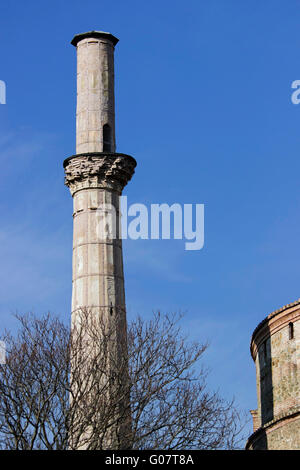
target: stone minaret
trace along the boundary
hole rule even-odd
[[[111,34],[99,31],[93,31],[76,35],[70,43],[77,48],[77,101],[76,124],[76,154],[64,160],[65,176],[65,183],[69,188],[74,202],[73,257],[72,322],[76,321],[79,312],[85,309],[91,315],[104,317],[105,321],[115,325],[115,342],[119,349],[119,353],[123,355],[126,344],[126,320],[122,248],[122,241],[119,235],[119,198],[123,189],[134,173],[136,162],[131,156],[115,152],[115,110],[114,87],[114,48],[119,40]],[[107,227],[106,210],[109,206],[113,207],[116,215],[116,235],[103,237]]]

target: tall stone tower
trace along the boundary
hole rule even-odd
[[[114,62],[114,48],[118,41],[112,34],[98,30],[76,35],[71,42],[77,49],[77,101],[76,124],[76,154],[64,160],[65,184],[69,187],[73,200],[73,276],[72,299],[72,323],[74,323],[83,309],[96,317],[100,315],[115,328],[114,335],[114,342],[121,356],[126,353],[127,341],[122,245],[119,222],[119,198],[123,189],[132,176],[136,165],[135,159],[128,155],[116,153],[115,136]],[[106,207],[113,207],[116,215],[115,236],[103,236],[106,231],[107,216],[106,218]]]
[[[253,420],[253,432],[246,445],[246,449],[253,450],[300,450],[300,299],[275,311],[266,317],[253,332],[251,343],[251,354],[256,366],[258,410],[251,410]]]

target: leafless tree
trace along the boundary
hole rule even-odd
[[[139,317],[129,325],[128,334],[127,355],[118,345],[114,336],[115,329],[102,320],[104,316],[100,314],[97,318],[86,311],[82,311],[78,322],[70,329],[59,319],[48,314],[39,319],[32,314],[17,317],[20,322],[20,328],[16,336],[7,331],[2,338],[6,345],[6,363],[0,366],[0,449],[34,449],[160,449],[232,449],[240,447],[244,419],[232,403],[221,398],[218,393],[210,392],[207,386],[207,371],[200,365],[208,344],[192,343],[181,333],[180,316],[156,313],[150,321],[144,321]]]

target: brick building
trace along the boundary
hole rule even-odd
[[[251,354],[256,366],[256,374],[258,409],[251,411],[253,419],[253,433],[249,438],[246,445],[246,449],[253,450],[300,450],[300,324],[300,299],[295,302],[285,306],[267,316],[256,328],[253,333],[250,346]]]

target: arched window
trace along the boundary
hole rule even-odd
[[[111,140],[111,127],[107,124],[106,123],[103,127],[103,152],[110,152],[112,151]]]
[[[289,337],[290,341],[292,339],[294,339],[294,325],[291,321],[289,324]]]

